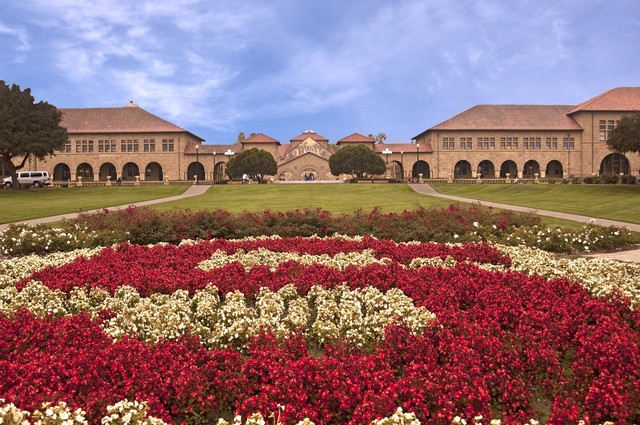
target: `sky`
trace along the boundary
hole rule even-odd
[[[640,86],[640,0],[143,0],[3,0],[0,16],[0,80],[31,90],[33,96],[61,108],[119,107],[133,101],[146,110],[205,139],[207,144],[232,144],[240,133],[263,133],[284,143],[310,128],[334,142],[353,133],[387,135],[387,143],[408,143],[419,133],[478,104],[552,104],[575,105],[615,87]]]

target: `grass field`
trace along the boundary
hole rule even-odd
[[[279,211],[319,207],[337,214],[348,213],[360,208],[367,212],[378,206],[385,212],[396,212],[423,207],[446,207],[453,201],[416,194],[407,184],[361,184],[213,185],[204,195],[173,202],[157,204],[154,208],[166,209],[178,207],[192,210],[211,209],[225,209],[232,212],[272,210]],[[438,191],[449,194],[541,209],[561,211],[636,223],[640,223],[640,213],[637,207],[640,200],[640,186],[538,185],[443,185],[435,186]],[[47,216],[70,213],[172,196],[182,193],[189,186],[136,186],[124,187],[66,188],[15,191],[11,190],[0,190],[0,223],[5,223]],[[580,227],[580,223],[546,217],[542,217],[544,224]]]
[[[315,184],[257,185],[213,185],[204,195],[168,203],[158,204],[155,208],[165,209],[174,207],[187,208],[191,210],[212,209],[224,209],[232,212],[273,210],[274,211],[283,211],[308,208],[322,208],[335,213],[349,213],[359,209],[369,212],[376,206],[387,212],[410,210],[419,207],[428,208],[432,206],[445,207],[453,203],[448,200],[423,196],[418,194],[407,185],[399,184]]]
[[[119,187],[114,186],[110,187],[55,188],[19,190],[0,189],[0,223],[8,223],[17,221],[89,210],[172,196],[180,194],[186,190],[188,186],[125,186]]]
[[[440,193],[527,207],[589,216],[633,223],[640,223],[640,185],[571,185],[535,184],[495,184],[469,185],[443,184],[433,186]]]

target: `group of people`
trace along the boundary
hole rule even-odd
[[[249,174],[245,173],[244,173],[242,177],[242,183],[245,184],[250,184],[252,179],[252,178]],[[255,177],[259,184],[262,180],[262,176],[261,174],[257,174]]]

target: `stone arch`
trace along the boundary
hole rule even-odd
[[[430,173],[430,169],[429,165],[426,161],[422,160],[418,160],[413,164],[412,171],[412,178],[417,179],[418,179],[420,174],[422,174],[422,178],[427,179],[431,177]]]
[[[283,181],[291,181],[293,177],[293,174],[289,171],[281,171],[278,176],[278,180]]]
[[[523,177],[526,178],[535,178],[535,174],[540,174],[540,167],[538,162],[534,160],[529,160],[524,164],[523,173]]]
[[[53,180],[56,181],[63,181],[70,180],[71,176],[71,174],[69,166],[65,163],[59,163],[54,167],[53,176]]]
[[[122,175],[121,175],[123,180],[136,180],[136,177],[141,175],[140,174],[139,168],[137,164],[132,162],[127,162],[123,167]]]
[[[617,153],[611,153],[603,158],[600,165],[600,175],[609,174],[617,174],[621,173],[626,174],[630,174],[630,167],[628,159],[623,154]]]
[[[453,177],[463,179],[468,178],[472,178],[472,170],[471,165],[468,161],[464,160],[460,160],[455,164],[454,169],[454,173]]]
[[[150,162],[145,168],[145,180],[152,181],[163,181],[163,171],[162,167],[159,163],[155,162]]]
[[[390,178],[395,179],[403,179],[404,173],[404,168],[401,162],[396,160],[393,160],[390,164]]]
[[[193,162],[188,165],[187,171],[187,180],[193,180],[197,179],[199,181],[205,180],[205,170],[203,165],[199,162]]]
[[[304,181],[314,181],[319,179],[319,175],[317,171],[315,169],[311,168],[307,168],[302,171],[300,175],[300,179]]]
[[[508,161],[505,161],[501,164],[500,173],[499,177],[504,178],[506,178],[508,173],[510,178],[517,178],[517,165],[514,161],[510,160],[506,160]]]
[[[495,178],[495,169],[494,165],[491,161],[487,160],[482,160],[479,164],[477,168],[477,173],[478,173],[477,177],[482,178]]]
[[[93,181],[94,179],[94,175],[93,168],[90,164],[86,163],[82,163],[77,167],[76,172],[76,176],[77,178],[82,177],[83,182],[84,181]]]
[[[226,167],[226,163],[224,162],[218,162],[214,164],[214,173],[213,178],[214,182],[220,180],[225,179],[226,177],[224,172]]]
[[[548,178],[563,178],[564,176],[562,163],[560,161],[556,160],[551,160],[546,166],[545,173],[545,177]]]
[[[99,175],[99,180],[102,181],[107,181],[109,176],[111,181],[115,181],[117,178],[117,172],[115,166],[111,163],[104,163],[100,166]]]

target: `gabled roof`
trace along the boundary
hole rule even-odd
[[[316,141],[327,141],[329,140],[325,137],[320,135],[314,131],[312,130],[307,130],[302,133],[294,138],[290,139],[292,142],[295,141],[303,141],[310,137],[311,138]]]
[[[203,139],[145,110],[130,102],[127,106],[121,107],[99,108],[60,108],[62,116],[61,126],[65,127],[69,133],[156,133],[179,132],[188,133],[202,141]]]
[[[580,111],[640,111],[640,87],[619,87],[608,91],[582,103],[569,112],[571,114]]]
[[[240,142],[243,143],[265,143],[270,144],[274,143],[278,145],[280,145],[279,141],[275,139],[260,133],[257,134],[252,136]]]
[[[338,145],[344,142],[347,143],[375,143],[375,139],[371,137],[365,136],[356,132],[348,136],[337,141]]]
[[[538,130],[583,130],[571,116],[567,115],[574,106],[562,105],[477,105],[427,130]],[[426,131],[413,138],[415,139],[426,132]]]

